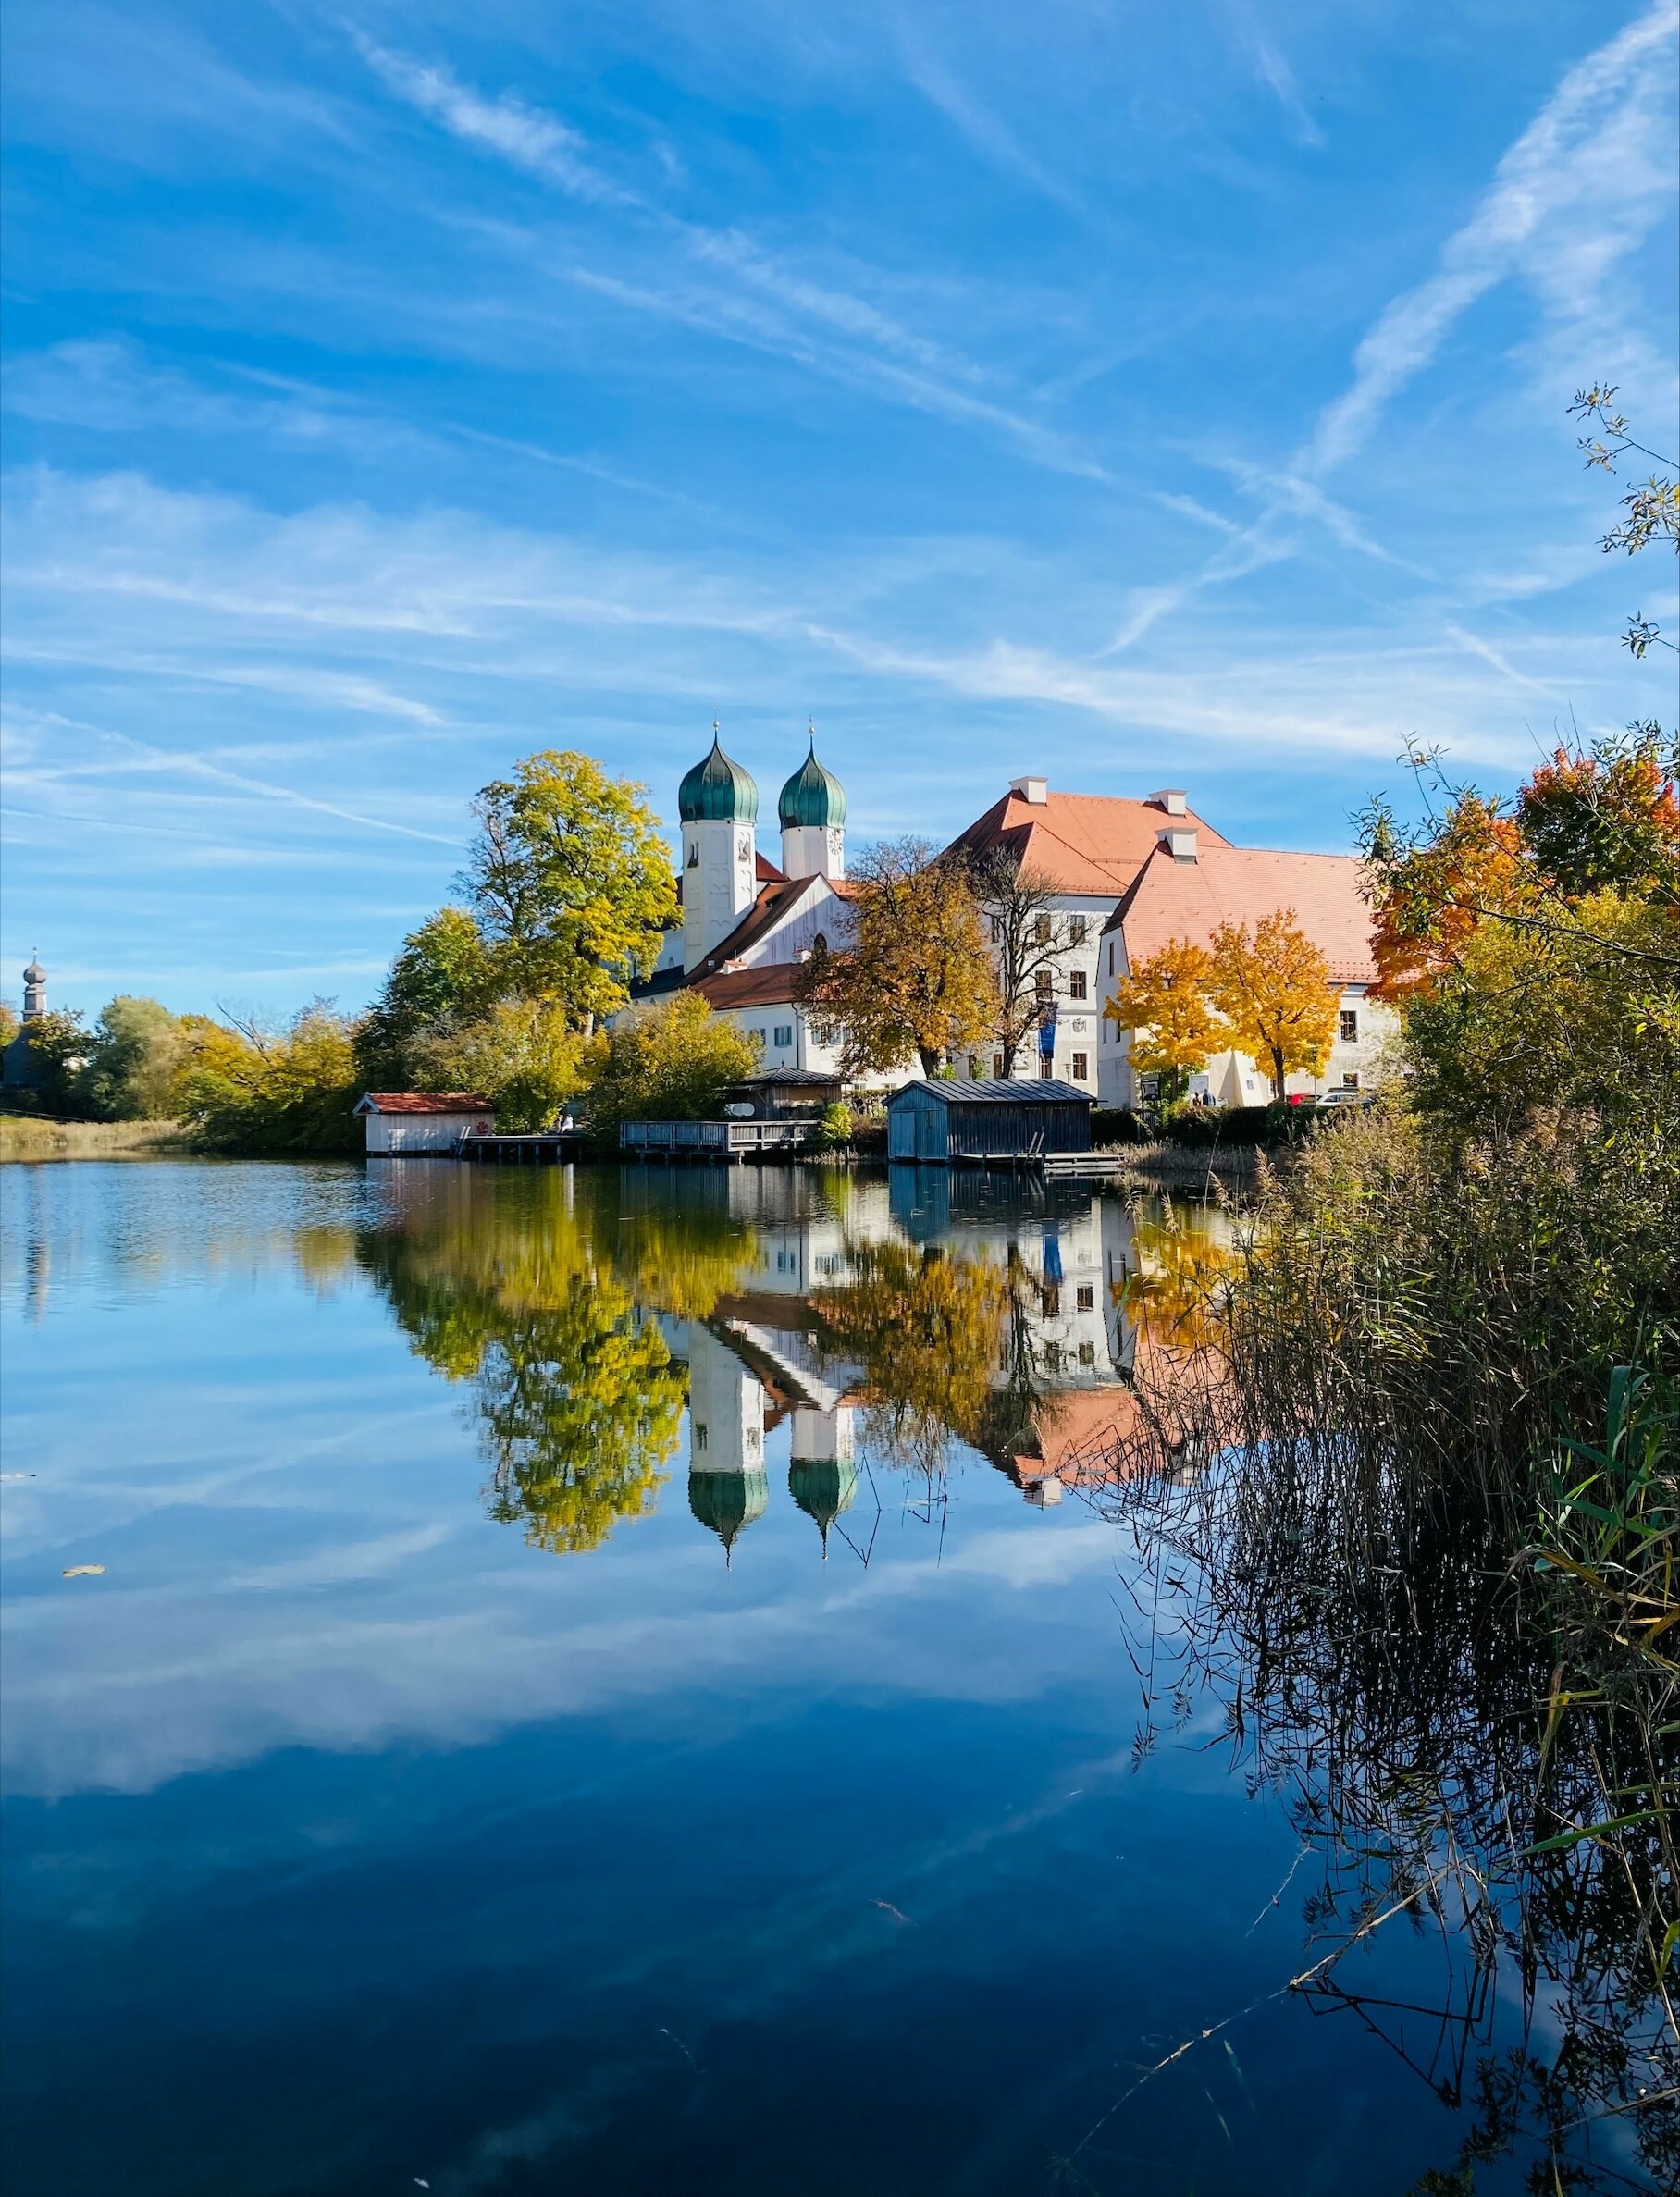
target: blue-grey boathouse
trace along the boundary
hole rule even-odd
[[[1091,1148],[1092,1095],[1060,1080],[918,1080],[895,1092],[887,1105],[889,1160],[933,1164],[1018,1160],[1056,1154],[1086,1152]]]

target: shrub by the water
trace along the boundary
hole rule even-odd
[[[1139,1116],[1131,1108],[1094,1107],[1091,1118],[1092,1143],[1095,1150],[1145,1142],[1147,1132]]]
[[[1317,1111],[1311,1105],[1293,1106],[1275,1103],[1266,1105],[1217,1107],[1180,1105],[1166,1110],[1159,1132],[1167,1142],[1191,1148],[1223,1146],[1269,1146],[1289,1142],[1311,1131]]]

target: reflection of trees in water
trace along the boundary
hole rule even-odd
[[[492,1516],[524,1523],[528,1540],[561,1552],[598,1547],[619,1519],[647,1514],[678,1439],[687,1382],[655,1321],[638,1306],[648,1302],[683,1311],[712,1303],[753,1257],[753,1245],[715,1211],[616,1213],[615,1185],[580,1180],[572,1197],[559,1169],[506,1179],[486,1170],[450,1169],[448,1179],[405,1198],[397,1226],[363,1234],[357,1257],[380,1283],[417,1352],[452,1380],[469,1381],[491,1475],[488,1497]]]
[[[1123,1314],[1159,1346],[1180,1350],[1200,1350],[1218,1342],[1226,1282],[1238,1264],[1229,1218],[1209,1205],[1152,1198],[1134,1208],[1130,1265],[1118,1292]]]
[[[863,1365],[867,1395],[865,1436],[878,1456],[935,1478],[945,1468],[952,1437],[999,1464],[1043,1454],[1067,1400],[1048,1380],[1033,1323],[1044,1311],[1046,1286],[1030,1272],[1013,1245],[1004,1265],[944,1247],[889,1243],[850,1246],[851,1279],[814,1292],[825,1349]]]
[[[1514,2154],[1537,2192],[1674,2187],[1680,2180],[1680,2036],[1664,1983],[1663,1916],[1676,1870],[1664,1812],[1649,1797],[1676,1790],[1675,1694],[1591,1695],[1557,1715],[1559,1644],[1543,1584],[1491,1568],[1484,1523],[1419,1497],[1403,1475],[1366,1476],[1370,1462],[1334,1436],[1303,1434],[1263,1451],[1238,1439],[1243,1405],[1228,1380],[1210,1379],[1198,1397],[1182,1365],[1154,1434],[1145,1428],[1118,1484],[1116,1514],[1130,1524],[1160,1604],[1140,1612],[1155,1659],[1152,1703],[1173,1701],[1180,1717],[1198,1681],[1224,1698],[1233,1748],[1287,1796],[1313,1870],[1297,1989],[1318,2004],[1353,2010],[1472,2123],[1458,2161],[1418,2186],[1441,2197],[1468,2197],[1476,2166]],[[1406,1926],[1438,1939],[1439,2002],[1399,2009],[1359,1989],[1352,1947]],[[1199,1413],[1211,1467],[1186,1487],[1162,1445]],[[1572,1825],[1600,1823],[1622,1808],[1639,1817],[1610,1838],[1533,1851]],[[1496,2012],[1518,2006],[1520,2042],[1509,2046],[1493,2033]]]
[[[1008,1277],[997,1266],[930,1247],[922,1249],[892,1241],[850,1247],[851,1279],[813,1293],[827,1346],[862,1364],[867,1395],[866,1438],[880,1455],[933,1475],[944,1467],[951,1433],[971,1443],[986,1413],[1009,1300]]]

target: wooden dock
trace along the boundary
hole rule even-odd
[[[461,1138],[455,1156],[476,1164],[557,1165],[575,1161],[584,1155],[585,1141],[578,1131],[552,1131],[534,1133],[476,1133]]]
[[[620,1124],[619,1147],[625,1158],[736,1163],[747,1160],[784,1156],[799,1152],[809,1144],[818,1126],[813,1120],[723,1119],[689,1121],[626,1121]]]

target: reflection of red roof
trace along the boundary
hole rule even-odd
[[[1018,1455],[1013,1459],[1014,1477],[1024,1487],[1055,1476],[1069,1486],[1103,1486],[1114,1480],[1114,1450],[1119,1439],[1134,1432],[1139,1401],[1130,1388],[1118,1386],[1056,1392],[1042,1398],[1038,1416],[1041,1456]]]
[[[1331,979],[1340,983],[1375,981],[1377,971],[1371,950],[1372,912],[1360,893],[1362,863],[1354,857],[1204,845],[1199,839],[1195,860],[1180,861],[1163,849],[1149,860],[1118,915],[1129,957],[1134,966],[1179,937],[1204,944],[1224,921],[1251,927],[1279,909],[1292,909],[1299,927],[1326,957]]]
[[[1205,844],[1222,846],[1228,842],[1192,812],[1172,818],[1161,804],[1118,797],[1051,793],[1043,803],[1030,803],[1012,791],[963,833],[953,845],[982,853],[1000,845],[1018,858],[1020,874],[1043,878],[1060,893],[1119,897],[1130,885],[1166,828],[1194,830]]]
[[[494,1112],[494,1101],[482,1095],[460,1092],[369,1093],[359,1102],[357,1111],[364,1109],[387,1114],[426,1115]]]

